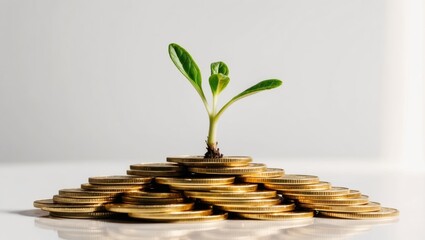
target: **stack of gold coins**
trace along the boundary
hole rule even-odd
[[[284,199],[291,200],[296,204],[298,208],[316,211],[317,215],[330,217],[356,219],[364,219],[394,217],[398,215],[398,210],[387,208],[382,208],[379,203],[369,201],[368,196],[362,195],[360,191],[350,189],[343,187],[334,187],[328,182],[320,181],[317,176],[305,175],[294,175],[290,174],[275,178],[247,177],[242,177],[242,181],[250,183],[259,183],[263,184],[265,188],[278,191],[278,193],[282,195]]]
[[[290,174],[286,174],[283,168],[268,168],[265,164],[252,162],[252,158],[245,156],[228,156],[221,158],[205,158],[201,156],[176,156],[167,158],[167,162],[161,163],[143,163],[131,165],[125,176],[89,177],[89,183],[83,183],[79,189],[63,189],[51,199],[34,201],[34,206],[50,212],[51,216],[70,218],[103,218],[118,215],[127,216],[134,220],[140,221],[161,222],[214,221],[227,219],[227,216],[245,219],[276,220],[307,219],[316,216],[331,218],[367,219],[396,217],[399,211],[392,208],[381,207],[379,203],[369,201],[368,196],[362,195],[360,191],[339,187],[332,186],[329,182],[321,181],[317,176]]]
[[[101,177],[89,177],[89,183],[81,183],[81,188],[69,189],[60,189],[58,195],[54,195],[52,199],[38,200],[34,202],[34,206],[41,209],[49,212],[51,216],[67,218],[104,218],[114,216],[115,214],[106,210],[104,206],[106,203],[119,202],[123,193],[134,191],[139,191],[147,187],[153,178],[149,177],[119,176],[103,176]]]
[[[265,190],[262,188],[258,188],[258,184],[254,183],[242,183],[224,182],[225,178],[222,177],[223,182],[218,182],[219,176],[228,176],[234,179],[240,179],[247,176],[269,178],[276,177],[280,177],[284,175],[284,170],[277,168],[267,168],[266,164],[258,163],[252,163],[251,157],[227,157],[216,159],[205,159],[202,157],[191,157],[183,156],[181,157],[169,157],[166,161],[174,162],[187,167],[190,174],[200,177],[205,181],[202,185],[194,182],[198,179],[169,179],[157,178],[156,182],[169,185],[171,189],[183,192],[186,197],[199,200],[204,203],[213,205],[216,209],[230,213],[234,216],[252,219],[279,219],[302,218],[310,218],[314,216],[312,211],[295,212],[295,203],[290,203],[282,202],[276,191]]]

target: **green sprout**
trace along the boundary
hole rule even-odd
[[[171,43],[169,46],[169,54],[171,59],[180,72],[186,77],[198,93],[200,96],[204,104],[209,117],[209,128],[207,142],[207,151],[204,156],[204,158],[219,158],[223,157],[218,147],[217,148],[218,143],[216,140],[216,131],[217,123],[224,111],[235,102],[243,98],[264,90],[272,89],[281,86],[282,81],[277,79],[271,79],[262,81],[240,93],[234,97],[219,109],[217,105],[219,95],[226,87],[230,81],[229,74],[229,70],[227,66],[224,62],[215,62],[211,64],[211,74],[209,78],[209,82],[212,93],[212,103],[210,107],[202,88],[202,81],[200,69],[189,53],[183,48],[177,44]]]

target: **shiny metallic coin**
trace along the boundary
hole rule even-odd
[[[349,194],[350,190],[348,188],[340,187],[332,187],[331,189],[325,190],[308,190],[300,189],[302,190],[296,189],[287,190],[283,191],[278,191],[281,193],[285,195],[286,194],[290,194],[295,195],[299,194],[300,195],[306,195],[325,196],[329,196],[344,195]]]
[[[101,205],[101,203],[80,204],[62,204],[56,203],[52,200],[54,199],[45,199],[41,200],[37,200],[33,202],[34,207],[38,208],[49,207],[96,207]]]
[[[393,208],[381,207],[380,211],[368,212],[347,213],[337,212],[328,212],[324,211],[320,212],[320,215],[330,217],[342,218],[349,219],[375,219],[390,218],[394,218],[400,215],[398,210]]]
[[[317,176],[305,175],[301,175],[287,174],[283,176],[276,178],[271,178],[251,177],[241,177],[241,180],[245,182],[254,183],[263,183],[282,184],[293,184],[291,185],[298,184],[314,184],[319,182],[319,178]]]
[[[188,197],[204,199],[257,199],[268,198],[272,198],[276,197],[276,191],[266,191],[244,192],[204,192],[198,191],[200,192],[192,191],[184,191],[185,195]]]
[[[358,198],[363,194],[357,190],[350,190],[350,192],[345,194],[337,195],[314,195],[300,194],[294,193],[296,194],[291,193],[287,193],[279,192],[280,193],[286,198],[300,200],[308,199],[311,200],[321,200],[338,199],[357,198]]]
[[[229,206],[227,205],[235,206],[233,205],[242,206],[267,206],[276,205],[281,203],[281,199],[276,197],[275,198],[255,199],[214,199],[210,198],[206,199],[202,199],[202,202],[204,202],[208,204],[212,204],[218,206]]]
[[[235,178],[233,177],[220,177],[200,178],[173,178],[161,177],[157,177],[156,179],[155,177],[155,182],[161,184],[170,184],[175,186],[176,185],[181,184],[202,185],[209,185],[214,184],[218,185],[231,184],[233,183]]]
[[[88,206],[74,205],[70,205],[66,206],[65,204],[56,204],[56,206],[43,207],[41,208],[42,210],[56,213],[87,213],[103,211],[105,210],[103,206]]]
[[[81,184],[81,188],[85,190],[94,191],[98,191],[117,192],[121,192],[130,191],[141,190],[145,188],[147,186],[141,185],[96,185],[88,183],[83,183],[85,184]]]
[[[167,171],[156,171],[138,170],[127,170],[127,174],[130,175],[138,176],[151,177],[175,177],[184,176],[185,174],[184,172],[180,171],[173,171],[175,170]]]
[[[129,176],[123,175],[125,176],[104,176],[90,177],[89,179],[89,183],[92,184],[98,184],[115,185],[119,185],[124,184],[122,185],[139,184],[147,184],[151,182],[152,178],[150,177],[141,177]]]
[[[231,205],[219,206],[218,208],[222,210],[231,212],[240,213],[265,213],[284,212],[291,211],[295,209],[295,204],[291,203],[292,204],[285,204],[266,206],[245,206]]]
[[[194,203],[180,203],[176,204],[171,204],[149,205],[145,205],[123,204],[106,204],[105,207],[108,211],[120,213],[134,213],[141,212],[145,213],[154,212],[169,212],[184,211],[193,209],[194,205]]]
[[[221,158],[205,158],[202,156],[191,156],[188,155],[184,156],[167,157],[167,162],[173,162],[185,165],[191,167],[237,167],[246,166],[252,161],[252,157],[242,156],[225,156]]]
[[[124,195],[129,197],[138,198],[147,198],[145,199],[155,198],[153,199],[159,198],[163,199],[164,198],[181,198],[183,197],[182,193],[174,192],[155,192],[137,191],[131,191],[129,192],[125,192]]]
[[[182,166],[175,163],[170,163],[145,163],[129,165],[131,170],[150,171],[164,171],[168,172],[169,171],[180,172],[185,170],[186,169]]]
[[[133,218],[143,219],[148,220],[178,220],[182,218],[191,218],[195,217],[212,215],[213,212],[211,208],[207,209],[201,210],[193,210],[176,212],[156,213],[142,213],[144,212],[129,213],[129,216]]]
[[[182,203],[186,200],[185,199],[181,197],[182,198],[138,198],[126,196],[124,196],[122,197],[122,201],[123,203],[136,204],[156,204],[154,205],[161,204],[167,204]]]
[[[80,188],[76,188],[74,189],[63,189],[59,190],[59,195],[61,196],[77,198],[90,198],[109,197],[115,197],[122,193],[118,192],[98,191],[93,191],[85,190]]]
[[[368,196],[364,195],[363,195],[359,198],[350,198],[330,199],[301,199],[297,200],[301,203],[312,204],[333,205],[361,205],[369,203],[369,201]]]
[[[284,169],[278,168],[268,168],[264,170],[264,171],[252,174],[243,175],[242,177],[253,177],[270,178],[274,178],[283,176],[285,174]]]
[[[84,204],[107,203],[116,201],[116,198],[112,197],[86,198],[78,198],[66,197],[58,195],[54,195],[53,197],[53,201],[56,203],[65,204]]]
[[[79,213],[66,213],[50,212],[50,216],[55,217],[66,218],[85,219],[90,219],[109,218],[117,215],[115,214],[117,213],[107,212],[97,212]]]
[[[225,175],[237,175],[252,174],[259,173],[267,169],[265,164],[257,163],[251,163],[247,166],[239,167],[222,167],[218,168],[208,167],[190,167],[188,171],[201,174],[206,174]]]
[[[223,214],[206,215],[196,216],[185,216],[183,215],[177,218],[178,217],[170,216],[172,217],[167,216],[161,217],[157,217],[143,218],[143,220],[147,221],[158,222],[169,222],[173,223],[192,222],[204,222],[219,221],[226,220],[229,214],[225,213],[221,213]],[[142,219],[141,217],[138,217],[138,219]]]
[[[269,213],[239,213],[238,215],[245,218],[249,219],[262,220],[291,220],[298,219],[313,218],[314,215],[312,211],[303,212],[297,211],[295,212],[289,212]]]
[[[240,184],[218,185],[198,185],[182,184],[179,184],[175,185],[170,185],[171,190],[188,191],[201,191],[222,192],[249,192],[256,191],[258,186],[257,184]]]
[[[265,183],[264,186],[269,189],[276,190],[284,191],[291,190],[327,190],[331,188],[331,184],[328,182],[318,182],[320,183],[312,184],[298,184],[294,185],[290,184],[277,184]]]
[[[334,205],[314,204],[311,204],[301,203],[298,205],[302,208],[314,210],[318,211],[335,212],[353,213],[366,212],[380,211],[381,207],[379,203],[373,202],[369,202],[368,204],[360,205],[350,205],[346,206]]]

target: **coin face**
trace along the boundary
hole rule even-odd
[[[250,174],[259,173],[265,170],[266,170],[266,165],[259,163],[250,163],[249,165],[241,167],[222,167],[218,168],[206,167],[190,167],[188,171],[201,174],[206,174],[227,175],[239,175]]]
[[[321,200],[338,199],[357,198],[361,197],[361,193],[359,191],[355,190],[350,190],[348,193],[336,195],[318,195],[295,193],[282,192],[278,191],[286,198],[300,200],[308,199],[309,200]]]
[[[250,162],[252,162],[252,158],[247,156],[225,156],[221,158],[205,158],[202,156],[191,156],[188,155],[184,156],[167,157],[167,161],[182,164],[189,167],[240,167],[249,165]]]
[[[150,177],[142,177],[128,176],[124,175],[126,176],[104,176],[90,177],[89,179],[89,183],[92,184],[99,184],[114,185],[118,185],[122,184],[126,185],[133,184],[147,184],[151,182],[152,178]]]
[[[127,170],[127,174],[130,175],[138,176],[151,177],[173,177],[184,176],[185,174],[185,172],[179,171],[169,170],[171,171],[160,171],[136,170]]]
[[[133,213],[129,213],[129,216],[135,218],[149,220],[178,220],[182,218],[191,218],[195,217],[212,215],[213,212],[211,208],[207,209],[201,210],[192,210],[176,212],[149,213],[139,212]]]
[[[95,203],[83,204],[79,204],[75,205],[67,203],[68,204],[62,204],[56,203],[52,200],[54,199],[44,199],[42,200],[37,200],[33,202],[34,207],[38,208],[53,207],[96,207],[101,205],[101,203]]]
[[[319,182],[319,178],[317,176],[307,175],[303,175],[285,174],[284,176],[276,178],[271,178],[251,177],[241,177],[241,180],[245,182],[254,183],[264,183],[283,184],[289,184],[293,185],[298,184],[314,184]]]
[[[182,203],[186,200],[185,199],[181,197],[179,198],[143,198],[137,197],[123,196],[122,199],[123,203],[138,204],[165,204]]]
[[[70,205],[60,204],[56,204],[56,205],[45,207],[40,208],[43,209],[41,210],[57,213],[89,213],[103,211],[105,210],[103,206],[99,205],[100,206],[92,206]]]
[[[323,190],[312,190],[296,189],[292,189],[283,191],[279,191],[283,194],[290,194],[297,195],[295,194],[304,195],[308,195],[325,196],[340,195],[344,195],[349,194],[350,190],[348,188],[340,187],[332,187],[331,189]]]
[[[54,195],[53,197],[53,201],[56,203],[65,204],[83,204],[104,203],[113,202],[117,199],[113,197],[109,197],[89,198],[78,198],[66,197],[58,195]]]
[[[298,201],[302,203],[313,204],[333,205],[360,205],[369,203],[369,200],[368,196],[364,195],[360,196],[362,197],[356,198],[351,198],[323,199],[299,199]]]
[[[134,184],[128,185],[121,184],[117,185],[96,185],[88,183],[84,183],[86,184],[81,184],[81,188],[85,190],[94,191],[105,191],[110,192],[114,191],[117,192],[122,192],[136,190],[141,190],[145,188],[145,186],[143,185]]]
[[[163,199],[166,198],[181,198],[183,197],[182,193],[172,192],[156,192],[138,191],[132,191],[124,193],[125,196],[136,198],[142,198],[146,199],[157,198]]]
[[[390,218],[394,218],[399,216],[399,212],[398,210],[393,208],[381,207],[380,211],[364,212],[351,213],[335,212],[328,212],[324,211],[320,212],[321,215],[329,217],[343,218],[348,219],[373,219]]]

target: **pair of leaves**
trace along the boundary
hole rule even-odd
[[[183,48],[177,44],[173,43],[169,45],[169,54],[171,59],[176,66],[180,71],[191,83],[202,97],[205,99],[202,88],[202,83],[201,74],[199,68],[189,53]],[[217,95],[221,93],[227,86],[230,80],[228,76],[229,70],[226,64],[222,62],[216,62],[211,64],[211,75],[209,79],[210,86],[212,91],[213,95]],[[282,81],[275,79],[263,80],[265,81],[260,82],[237,95],[228,102],[222,110],[226,108],[231,104],[236,101],[243,98],[262,91],[272,89],[278,87],[282,84]]]

